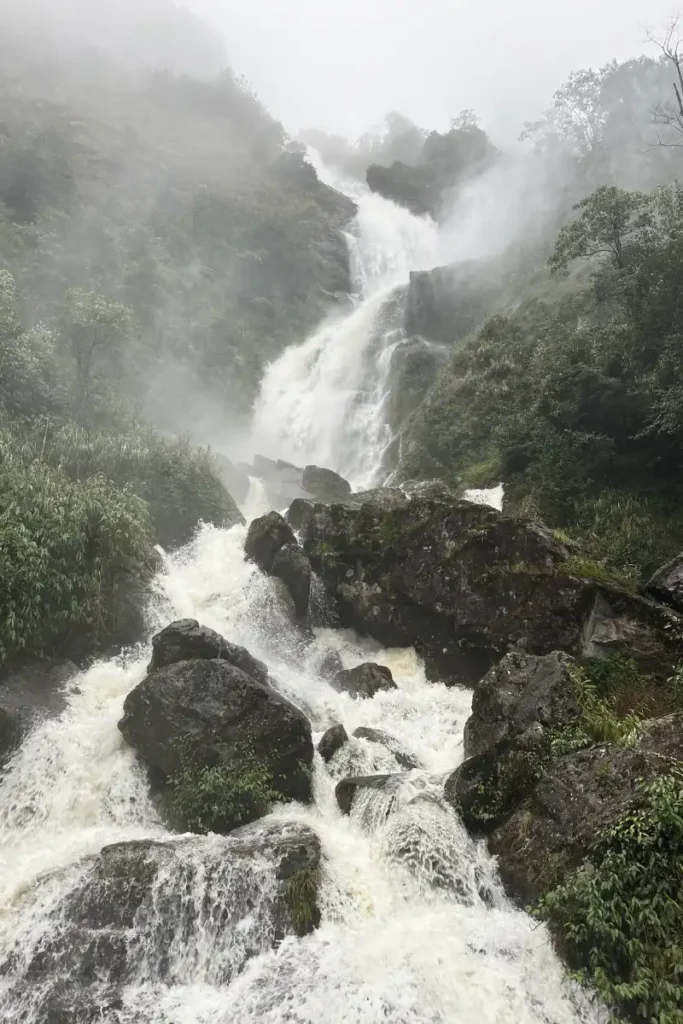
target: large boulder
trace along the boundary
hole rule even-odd
[[[349,815],[355,799],[359,792],[368,791],[379,791],[390,796],[386,806],[387,814],[389,813],[395,792],[402,782],[402,777],[398,774],[381,774],[379,775],[348,777],[341,780],[335,787],[335,794],[339,808],[344,815]]]
[[[194,619],[175,620],[152,638],[153,653],[147,672],[149,673],[179,662],[195,659],[218,659],[227,661],[258,681],[265,683],[268,677],[267,665],[255,658],[243,647],[230,643],[214,630],[201,625]]]
[[[511,894],[524,903],[533,901],[583,860],[596,833],[616,822],[628,808],[634,799],[641,781],[649,781],[680,766],[683,755],[683,715],[679,714],[645,724],[639,743],[631,747],[603,744],[560,758],[536,785],[530,795],[490,837],[489,848],[498,858],[501,875]]]
[[[647,594],[683,613],[683,552],[658,570],[647,584],[645,589]]]
[[[551,728],[559,728],[569,724],[580,716],[581,710],[577,700],[572,672],[575,660],[560,651],[543,656],[530,655],[523,652],[511,652],[493,667],[475,687],[472,704],[472,714],[466,723],[464,733],[464,750],[466,759],[479,754],[503,740],[522,734],[535,723]]]
[[[312,495],[316,500],[327,503],[342,500],[350,495],[352,490],[351,485],[337,473],[326,468],[309,465],[304,470],[302,478],[302,485],[305,491]]]
[[[337,691],[349,693],[354,699],[368,699],[373,697],[376,693],[397,688],[390,671],[387,667],[374,663],[364,663],[353,668],[339,672],[333,680],[332,685]]]
[[[429,676],[450,683],[476,682],[496,661],[515,648],[539,656],[558,650],[576,656],[599,656],[619,651],[633,657],[643,670],[664,678],[683,654],[683,620],[671,610],[605,582],[597,575],[585,576],[586,565],[578,562],[547,527],[500,513],[489,507],[461,500],[417,495],[387,502],[372,494],[329,506],[307,502],[294,502],[288,518],[299,525],[303,548],[336,607],[341,624],[370,635],[389,647],[413,645],[425,659]]]
[[[180,970],[201,976],[216,988],[228,984],[251,958],[274,948],[285,936],[305,933],[318,923],[316,876],[320,863],[320,842],[309,826],[296,822],[270,821],[247,827],[221,839],[185,838],[171,842],[137,841],[106,847],[99,854],[38,882],[15,926],[16,946],[12,957],[0,967],[8,991],[2,994],[7,1021],[26,1019],[18,1011],[31,1000],[35,1020],[76,1023],[103,1019],[100,1009],[121,1007],[125,987],[143,976],[149,984],[173,984]],[[92,1018],[85,1012],[89,1004],[97,1010]],[[206,941],[210,938],[211,956],[206,958]]]
[[[294,603],[295,614],[297,619],[306,621],[310,599],[312,571],[309,558],[296,543],[287,543],[278,550],[273,559],[270,573],[281,580],[285,586]]]
[[[179,662],[153,671],[127,696],[119,728],[126,739],[153,770],[152,778],[162,783],[175,776],[189,764],[198,768],[220,766],[237,773],[247,772],[255,766],[265,769],[272,778],[272,789],[286,798],[307,801],[311,799],[311,767],[313,754],[310,724],[304,714],[267,684],[249,675],[226,660],[217,659],[205,660],[196,659]]]
[[[422,767],[415,758],[404,750],[398,740],[383,730],[370,727],[361,726],[356,728],[352,734],[354,738],[361,739],[385,747],[393,756],[400,767],[405,770],[410,770]]]
[[[272,571],[275,557],[282,547],[288,544],[296,545],[296,539],[291,528],[282,516],[274,510],[262,517],[259,517],[250,524],[245,542],[244,548],[247,558],[255,562],[263,572],[268,573]]]
[[[78,672],[76,665],[67,659],[46,659],[31,655],[24,655],[7,663],[0,668],[0,767],[12,753],[31,729],[45,719],[58,716],[66,706],[67,684]]]

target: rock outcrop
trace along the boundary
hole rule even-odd
[[[504,740],[513,738],[524,733],[535,724],[548,728],[561,728],[576,720],[581,714],[572,677],[573,659],[559,651],[540,657],[519,652],[509,654],[493,667],[475,687],[472,705],[472,714],[466,724],[464,734],[464,747],[466,759],[480,754]]]
[[[303,489],[311,495],[318,501],[329,503],[339,500],[343,500],[351,494],[351,485],[338,474],[330,469],[309,465],[303,470],[302,481]]]
[[[376,790],[391,793],[402,780],[401,774],[382,774],[378,775],[349,777],[343,779],[336,785],[335,792],[337,802],[342,813],[346,815],[350,814],[354,800],[359,790]]]
[[[494,662],[515,648],[539,656],[558,650],[573,655],[599,656],[617,651],[630,655],[645,671],[666,677],[683,650],[683,620],[672,611],[597,578],[584,576],[584,565],[574,563],[568,549],[543,526],[464,501],[403,495],[391,491],[352,496],[352,500],[329,506],[299,500],[292,505],[287,518],[300,529],[303,548],[335,604],[341,622],[390,646],[413,646],[424,656],[429,676],[450,683],[476,683]]]
[[[645,590],[647,594],[660,601],[683,613],[683,553],[682,553],[660,568],[647,583]]]
[[[278,512],[272,511],[267,514],[252,521],[249,527],[244,547],[247,558],[255,562],[262,571],[268,574],[272,572],[275,557],[284,545],[296,545],[296,539],[291,528],[283,517]]]
[[[490,851],[498,856],[501,875],[511,894],[523,903],[531,902],[582,862],[596,833],[616,822],[634,800],[641,781],[649,781],[669,771],[683,756],[683,715],[670,716],[667,727],[655,723],[644,729],[640,742],[634,748],[603,744],[560,758],[534,787],[531,793],[493,833],[489,842]]]
[[[0,967],[9,990],[2,998],[10,1019],[22,1019],[19,1010],[30,994],[36,1020],[80,1022],[102,1019],[101,1008],[121,1008],[123,988],[143,975],[152,983],[170,983],[179,957],[187,967],[210,971],[210,984],[225,986],[239,973],[250,958],[272,949],[287,935],[300,934],[314,926],[320,918],[314,901],[303,907],[296,897],[298,878],[311,878],[320,866],[320,845],[317,835],[304,824],[277,821],[250,826],[210,843],[198,838],[163,843],[146,840],[105,847],[100,854],[40,883],[29,899],[45,898],[44,889],[58,883],[65,896],[53,905],[54,926],[44,932],[24,936],[20,955]],[[207,934],[212,935],[210,963],[204,957]],[[88,1016],[88,1007],[95,1007],[94,1017]]]
[[[20,744],[29,731],[45,719],[58,716],[66,706],[66,687],[70,679],[79,674],[75,664],[65,659],[46,659],[30,655],[23,655],[2,666],[0,670],[0,767]]]
[[[405,770],[410,770],[420,768],[419,762],[402,748],[398,740],[383,730],[362,726],[353,730],[353,737],[383,746],[391,753],[401,768]]]
[[[274,556],[270,573],[281,580],[293,600],[296,618],[301,621],[306,621],[309,606],[312,574],[310,560],[296,543],[289,543],[282,546]]]
[[[387,667],[373,663],[364,663],[353,668],[339,672],[333,680],[332,685],[337,691],[349,693],[354,699],[369,699],[379,692],[397,688],[390,671]]]
[[[223,658],[194,658],[155,668],[126,698],[119,730],[152,770],[152,780],[163,784],[189,765],[197,768],[224,767],[235,773],[247,772],[255,766],[265,769],[271,778],[273,790],[286,798],[308,801],[311,797],[310,767],[313,753],[310,724],[303,713],[288,702],[261,678],[254,677]]]

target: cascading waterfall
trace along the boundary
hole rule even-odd
[[[327,766],[316,758],[313,806],[281,805],[255,827],[266,843],[272,829],[307,826],[322,843],[321,924],[310,936],[275,942],[271,915],[275,891],[274,868],[236,836],[176,836],[168,830],[150,796],[146,776],[117,729],[124,698],[144,675],[150,647],[121,659],[98,663],[69,683],[66,711],[32,730],[0,779],[0,1023],[47,1024],[43,1003],[54,985],[62,985],[70,938],[65,916],[77,893],[91,892],[95,916],[98,879],[94,858],[104,847],[152,840],[147,865],[153,876],[152,896],[130,921],[125,952],[133,972],[116,981],[123,951],[112,943],[106,977],[96,972],[87,975],[87,1002],[59,1020],[74,1024],[463,1024],[574,1024],[598,1021],[597,1011],[568,983],[544,928],[507,902],[485,846],[473,840],[443,798],[444,780],[462,758],[462,737],[472,698],[466,690],[427,682],[422,664],[413,650],[387,650],[342,630],[320,629],[308,644],[292,622],[275,583],[242,556],[246,527],[221,530],[205,525],[191,546],[163,559],[150,609],[150,633],[175,618],[194,617],[267,662],[275,686],[309,715],[316,737],[339,721],[352,738]],[[360,486],[375,482],[382,448],[381,409],[387,383],[384,375],[400,320],[396,289],[412,267],[433,263],[434,227],[360,189],[357,231],[351,243],[360,298],[351,314],[282,356],[265,379],[254,427],[272,440],[271,454],[335,466]],[[361,702],[337,692],[321,678],[318,667],[332,648],[347,668],[370,659],[390,666],[398,688]],[[350,818],[340,815],[333,788],[344,775],[403,773],[388,789],[367,790],[354,803]],[[391,734],[393,748],[351,735],[361,725]],[[263,488],[252,479],[247,511],[260,510]],[[161,923],[173,921],[170,937]]]
[[[267,369],[254,412],[252,438],[256,451],[301,465],[313,463],[337,470],[359,490],[375,485],[382,475],[384,453],[391,439],[385,413],[392,354],[402,338],[405,291],[410,271],[430,268],[438,262],[438,235],[435,223],[426,217],[420,218],[358,184],[340,179],[318,164],[320,178],[357,201],[358,213],[348,239],[352,273],[356,289],[351,311],[325,323],[301,345],[290,348]]]

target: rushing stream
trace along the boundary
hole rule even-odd
[[[166,853],[178,849],[174,870],[183,872],[177,938],[165,941],[155,914],[178,879],[161,869],[154,905],[134,923],[137,977],[123,989],[118,1007],[86,1019],[115,1024],[559,1024],[598,1020],[565,980],[544,928],[506,901],[485,847],[471,839],[442,797],[444,777],[462,758],[462,736],[472,697],[468,691],[426,682],[422,665],[412,650],[388,650],[341,631],[320,630],[313,645],[303,645],[273,582],[243,559],[244,526],[226,530],[203,527],[193,545],[165,559],[150,611],[150,633],[175,618],[194,617],[265,660],[277,687],[309,715],[316,738],[330,725],[342,721],[349,735],[360,725],[382,728],[418,764],[393,791],[368,793],[355,801],[350,819],[341,815],[334,797],[334,785],[343,775],[401,771],[394,754],[379,744],[353,738],[326,767],[316,754],[313,806],[278,806],[264,822],[290,820],[307,823],[320,836],[324,858],[320,928],[304,939],[288,937],[274,950],[264,928],[274,880],[263,865],[252,862],[240,873],[223,854],[237,840],[209,835],[182,842],[164,828],[149,797],[146,776],[116,730],[125,696],[144,675],[150,649],[95,666],[72,681],[65,713],[36,727],[14,757],[0,783],[0,993],[1,1024],[58,1024],[38,1013],[42,993],[53,979],[39,971],[17,986],[84,874],[83,858],[110,844],[150,837],[159,841],[157,856],[163,868]],[[361,296],[350,316],[285,354],[265,380],[254,427],[263,435],[267,417],[282,452],[351,470],[356,487],[372,481],[382,443],[383,361],[392,336],[379,322],[389,294],[415,264],[429,264],[434,228],[373,197],[362,197],[354,251]],[[399,688],[360,702],[335,691],[321,678],[317,666],[332,647],[348,668],[369,658],[389,666]],[[264,494],[255,481],[247,501],[249,514],[260,512]],[[247,883],[257,895],[243,911],[240,894]],[[330,413],[329,425],[316,434],[321,409]],[[227,907],[227,920],[216,926],[216,907]]]

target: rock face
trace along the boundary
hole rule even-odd
[[[504,288],[502,270],[492,261],[468,261],[421,271],[411,272],[405,314],[405,327],[408,337],[417,335],[426,339],[451,345],[476,329],[495,307],[495,301]]]
[[[560,758],[531,794],[492,835],[489,844],[492,853],[498,856],[501,875],[510,892],[522,902],[533,901],[547,888],[580,863],[596,833],[616,821],[626,810],[636,794],[639,780],[650,780],[671,770],[672,735],[678,732],[677,757],[683,755],[681,716],[676,716],[678,720],[669,722],[670,729],[655,728],[636,748],[601,745]],[[659,753],[660,744],[667,754]]]
[[[342,724],[338,724],[328,729],[324,734],[318,745],[318,751],[325,762],[330,761],[334,754],[348,742],[348,734]]]
[[[248,558],[256,563],[263,572],[271,573],[275,557],[282,547],[288,544],[296,546],[296,539],[291,528],[285,520],[279,513],[273,511],[255,520],[250,524],[245,542],[245,553]]]
[[[682,553],[658,570],[649,581],[646,587],[646,593],[658,600],[670,606],[679,612],[683,612],[683,553]]]
[[[414,646],[425,659],[429,676],[450,683],[474,683],[500,658],[515,648],[539,656],[558,650],[573,655],[598,656],[618,650],[628,654],[645,670],[659,676],[670,675],[672,665],[681,658],[683,623],[672,611],[597,580],[573,575],[569,552],[545,527],[501,514],[488,507],[464,501],[416,495],[393,500],[394,491],[385,495],[354,495],[350,501],[329,506],[300,501],[293,503],[288,518],[300,528],[303,547],[336,607],[341,623],[371,636],[388,646]]]
[[[195,659],[156,668],[127,696],[119,729],[145,762],[154,770],[154,777],[164,781],[178,772],[187,761],[199,767],[224,766],[238,772],[253,764],[265,767],[272,775],[274,789],[285,797],[305,801],[311,798],[310,767],[313,757],[310,723],[303,714],[268,685],[223,659]]]
[[[18,957],[0,967],[10,992],[3,996],[3,1007],[9,1007],[7,1019],[22,1019],[17,1008],[30,996],[35,1020],[76,1023],[102,1019],[100,1007],[120,1008],[123,988],[144,974],[151,984],[171,982],[180,959],[185,969],[210,970],[209,984],[226,986],[250,958],[274,947],[286,936],[302,932],[291,892],[299,874],[317,870],[321,860],[318,836],[304,824],[276,821],[249,826],[221,839],[185,839],[164,843],[143,840],[106,847],[100,854],[41,883],[32,897],[40,900],[44,885],[64,894],[59,901],[52,900],[54,923],[45,933],[26,934]],[[212,936],[211,958],[207,968],[205,946],[207,934]],[[91,1018],[87,1012],[88,1005],[95,1010]],[[308,910],[315,919],[315,906]]]
[[[372,663],[365,663],[350,669],[339,672],[332,683],[333,687],[340,692],[346,692],[355,698],[368,699],[373,697],[378,692],[397,688],[390,671],[387,667]]]
[[[390,389],[387,409],[388,421],[393,430],[397,431],[415,410],[423,399],[448,359],[450,352],[447,346],[419,337],[410,337],[398,343],[391,356],[390,369]]]
[[[298,544],[287,543],[275,555],[272,563],[271,574],[282,580],[294,603],[296,616],[300,620],[306,620],[308,612],[310,597],[312,572],[309,558],[304,554]]]
[[[493,667],[475,687],[472,705],[472,714],[465,725],[464,740],[465,757],[469,758],[481,753],[503,740],[520,735],[536,723],[549,728],[564,727],[579,717],[582,712],[577,702],[571,672],[574,663],[572,658],[558,651],[541,657],[518,652],[509,654]]]
[[[196,659],[216,659],[225,660],[260,682],[265,683],[268,676],[267,665],[255,658],[243,647],[230,643],[214,630],[199,624],[197,620],[185,619],[175,621],[154,636],[152,641],[153,653],[148,669],[148,674],[178,662]]]
[[[213,457],[219,475],[225,487],[238,505],[242,505],[246,500],[249,489],[249,476],[244,469],[236,465],[226,456],[220,453],[214,452]]]
[[[309,464],[303,471],[302,482],[303,489],[310,494],[318,501],[329,503],[346,498],[351,494],[351,486],[347,481],[334,471]]]
[[[78,672],[76,664],[64,659],[44,659],[28,654],[5,664],[0,670],[0,767],[12,753],[30,730],[42,720],[59,715],[66,706],[65,686]]]

